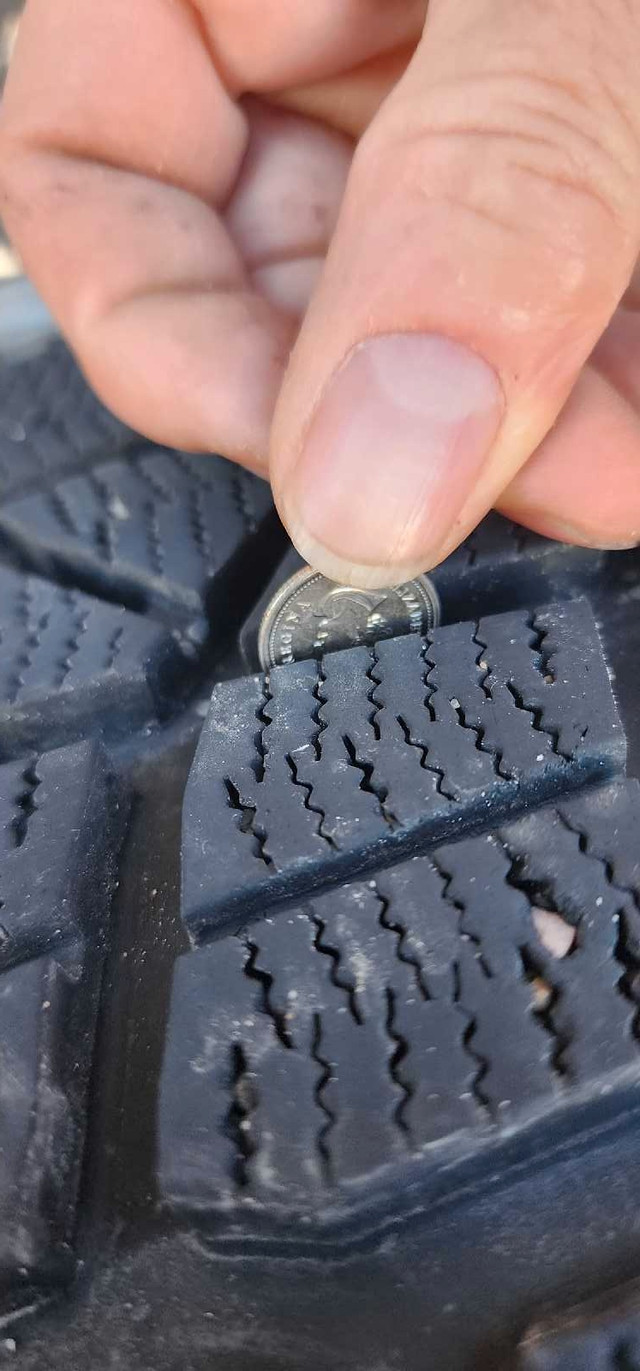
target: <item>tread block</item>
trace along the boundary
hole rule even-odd
[[[59,480],[43,478],[39,488],[5,501],[0,508],[0,537],[15,559],[34,573],[75,581],[83,589],[174,622],[186,623],[213,610],[220,620],[229,616],[228,589],[224,583],[241,551],[246,555],[248,544],[273,511],[267,483],[219,457],[196,456],[164,449],[141,441],[118,460],[108,460]]]
[[[0,970],[82,936],[92,919],[92,902],[99,896],[103,864],[110,849],[120,810],[111,784],[105,758],[99,745],[87,741],[38,756],[0,766]]]
[[[131,732],[132,728],[162,717],[179,692],[181,679],[194,674],[198,640],[204,638],[204,626],[188,634],[71,590],[0,568],[0,760],[42,746],[51,748],[84,734]]]
[[[39,355],[16,362],[0,364],[0,502],[29,488],[36,488],[68,471],[86,466],[102,454],[113,457],[139,438],[104,407],[86,382],[71,353],[62,341],[56,339]]]
[[[73,1275],[72,1236],[85,1122],[84,1115],[99,983],[98,966],[84,965],[80,945],[75,955],[68,946],[59,957],[44,955],[0,974],[0,1309],[26,1303],[32,1288],[66,1283]]]
[[[585,589],[596,580],[605,560],[604,552],[562,543],[542,536],[491,511],[469,536],[432,574],[441,598],[444,618],[467,617],[471,614],[485,612],[488,604],[499,608],[533,603],[546,599],[573,597],[580,588]]]
[[[215,687],[184,801],[183,916],[194,939],[241,912],[246,914],[344,876],[398,859],[403,852],[442,841],[456,834],[494,825],[515,811],[614,774],[624,765],[625,743],[593,615],[585,600],[529,612],[521,611],[438,629],[428,641],[415,635],[327,655],[321,662],[309,661],[276,668],[268,678],[254,676]],[[224,863],[213,855],[225,851]]]
[[[414,1163],[413,1180],[445,1190],[492,1172],[511,1158],[552,1150],[555,1144],[627,1114],[640,1086],[640,1042],[637,1035],[639,950],[628,930],[640,912],[636,893],[617,884],[614,875],[640,843],[640,785],[623,781],[601,791],[602,806],[626,820],[601,833],[593,795],[555,803],[489,834],[467,837],[280,911],[181,957],[176,966],[160,1096],[158,1134],[160,1196],[169,1208],[205,1216],[244,1201],[277,1215],[312,1212],[324,1221],[373,1196],[366,1186],[388,1193],[396,1166]],[[549,916],[570,933],[571,947],[549,941]],[[591,854],[592,833],[603,851]]]
[[[547,539],[491,511],[464,543],[429,574],[440,594],[444,622],[468,619],[473,616],[559,599],[570,599],[583,592],[596,580],[604,562],[605,553]],[[240,635],[240,646],[248,671],[257,671],[260,665],[257,648],[259,630],[263,615],[274,594],[286,580],[305,564],[298,553],[290,545],[277,571],[244,623]]]
[[[0,1311],[28,1304],[34,1293],[66,1281],[73,1273],[72,1239],[85,1124],[86,1099],[110,901],[115,884],[115,854],[121,834],[122,815],[100,750],[86,743],[46,755],[25,768],[25,762],[0,769]]]

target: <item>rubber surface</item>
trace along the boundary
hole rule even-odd
[[[636,553],[613,556],[553,545],[492,516],[436,574],[445,622],[428,640],[413,635],[253,675],[259,607],[295,562],[262,483],[217,458],[159,450],[105,414],[58,341],[38,358],[0,370],[0,1352],[29,1371],[73,1365],[147,1371],[343,1371],[508,1371],[609,1371],[636,1366],[640,1093],[640,733]]]
[[[50,747],[88,732],[114,736],[162,718],[174,708],[182,684],[187,685],[197,670],[198,650],[205,638],[204,627],[190,632],[168,626],[88,596],[76,590],[0,567],[0,632],[3,652],[0,662],[0,756],[20,755],[24,750],[43,745]]]
[[[269,679],[252,677],[216,687],[185,797],[183,916],[194,931],[241,909],[265,909],[272,901],[338,877],[339,873],[389,862],[403,851],[499,821],[513,810],[614,774],[624,763],[626,749],[592,612],[584,601],[530,613],[518,612],[439,629],[426,641],[414,634],[378,643],[372,652],[359,647],[272,670]],[[216,841],[222,841],[228,858],[223,865],[211,861]]]
[[[625,885],[608,874],[640,851],[640,789],[632,782],[544,808],[493,833],[459,841],[252,925],[244,933],[182,958],[176,970],[160,1106],[160,1181],[166,1201],[198,1213],[222,1208],[229,1224],[231,1201],[303,1212],[306,1227],[285,1232],[285,1239],[310,1244],[309,1208],[324,1228],[340,1219],[339,1206],[371,1206],[374,1192],[394,1183],[382,1172],[413,1157],[412,1191],[441,1195],[489,1166],[507,1169],[519,1152],[516,1136],[536,1127],[541,1150],[632,1107],[640,1078],[640,1059],[632,1028],[637,1010],[626,980],[640,968],[639,868]],[[575,925],[578,940],[572,954],[556,963],[541,941],[534,920],[539,906],[558,911]]]
[[[2,872],[0,911],[0,1107],[2,1158],[0,1177],[0,1310],[31,1302],[37,1288],[71,1278],[74,1267],[70,1241],[73,1235],[102,964],[107,945],[109,907],[116,880],[115,858],[122,835],[124,815],[103,755],[91,744],[85,743],[0,768],[0,857]]]
[[[124,452],[137,436],[107,411],[93,395],[64,345],[58,341],[51,341],[44,360],[37,356],[13,365],[5,362],[0,370],[0,485],[4,500],[38,486],[45,479],[56,479],[109,452],[115,456]]]

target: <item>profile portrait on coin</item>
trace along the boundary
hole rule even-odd
[[[419,576],[396,587],[380,590],[367,590],[347,585],[337,585],[307,566],[293,575],[275,594],[263,617],[258,642],[259,659],[264,670],[295,660],[301,660],[339,649],[373,643],[377,640],[410,632],[425,633],[436,627],[440,619],[440,602],[435,587],[427,576]]]

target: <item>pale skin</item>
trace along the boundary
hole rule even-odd
[[[436,565],[492,506],[545,534],[592,546],[625,547],[640,541],[640,0],[429,0],[379,0],[28,0],[0,122],[0,209],[28,270],[101,397],[119,416],[157,441],[203,452],[216,450],[270,478],[281,514],[302,554],[330,576],[377,587]]]

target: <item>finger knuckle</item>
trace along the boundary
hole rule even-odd
[[[373,164],[375,177],[402,180],[403,193],[431,202],[442,201],[493,226],[496,232],[530,238],[552,252],[579,259],[616,251],[623,261],[637,247],[640,225],[637,186],[640,175],[640,154],[631,129],[622,128],[623,119],[603,118],[588,95],[560,77],[522,70],[470,77],[434,86],[415,114],[399,103],[386,130],[374,130],[363,156]]]

